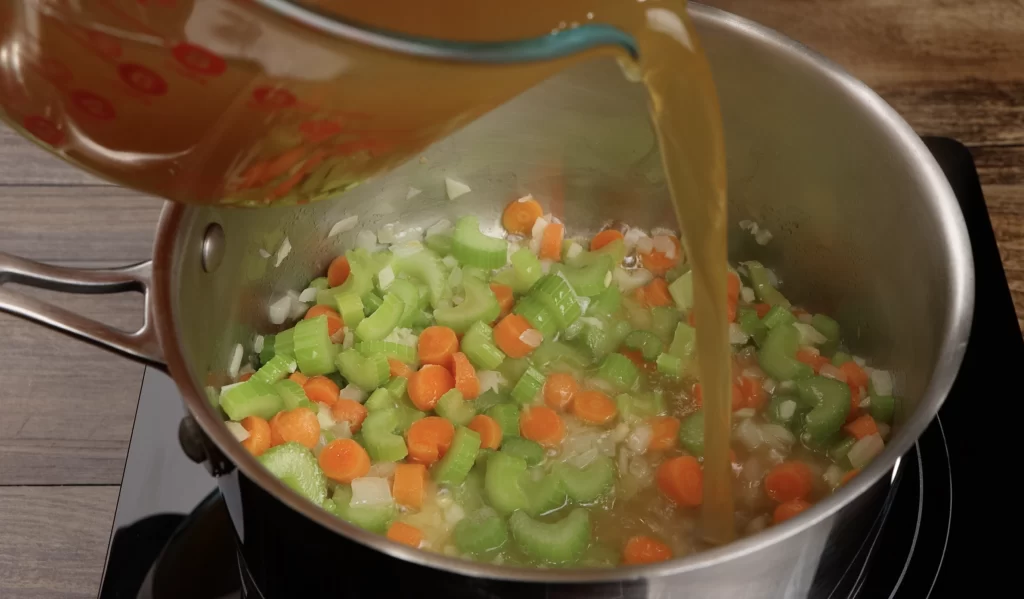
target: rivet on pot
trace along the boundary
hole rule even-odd
[[[225,237],[223,229],[219,223],[211,223],[205,230],[202,243],[201,254],[202,266],[205,272],[212,273],[219,267],[224,255]]]

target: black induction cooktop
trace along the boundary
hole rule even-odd
[[[1012,460],[1011,440],[992,419],[1002,414],[1018,421],[1020,395],[1004,391],[992,382],[994,373],[1009,373],[1024,366],[1024,345],[975,167],[969,151],[955,140],[928,137],[924,140],[942,167],[960,202],[970,235],[976,274],[976,301],[972,331],[960,373],[938,416],[893,472],[890,492],[864,543],[854,551],[844,572],[819,573],[810,592],[813,599],[914,598],[959,596],[965,583],[993,589],[999,573],[992,555],[1004,550],[987,549],[1020,527],[1007,520],[1003,508],[1010,504],[994,471],[1003,460]],[[101,599],[181,598],[204,599],[259,596],[248,583],[242,588],[231,526],[224,503],[206,472],[187,461],[171,439],[177,420],[167,417],[168,406],[181,402],[159,400],[175,394],[172,382],[155,373],[146,373],[100,594]],[[997,596],[1015,595],[1008,588]],[[1015,538],[1002,541],[1016,547]]]

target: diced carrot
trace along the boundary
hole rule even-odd
[[[423,538],[423,533],[417,528],[401,521],[397,521],[392,524],[387,532],[387,538],[414,548],[418,548],[422,542]]]
[[[301,386],[304,386],[306,382],[308,382],[309,379],[310,378],[300,372],[293,372],[288,378],[293,381],[297,383]]]
[[[461,392],[465,400],[472,400],[479,396],[480,392],[480,382],[477,376],[475,369],[465,354],[461,352],[455,352],[452,357],[453,369],[452,369],[455,387]]]
[[[443,418],[435,416],[429,416],[416,421],[410,426],[406,433],[407,448],[410,460],[421,464],[429,465],[439,460],[447,451],[451,444],[455,432],[454,425],[449,421]]]
[[[537,218],[543,216],[543,210],[540,204],[530,196],[526,196],[509,203],[504,210],[502,218],[502,224],[507,231],[514,234],[525,235],[529,235]]]
[[[301,145],[284,152],[270,160],[263,174],[266,180],[274,179],[284,174],[299,162],[306,155],[306,148]]]
[[[799,361],[812,367],[815,373],[819,372],[822,366],[830,363],[829,359],[810,349],[805,347],[798,348],[795,358]]]
[[[508,314],[494,326],[493,333],[495,343],[504,353],[513,358],[520,358],[524,357],[533,351],[535,347],[522,341],[521,337],[523,333],[532,328],[526,318],[518,314]]]
[[[629,359],[635,365],[639,368],[644,368],[649,364],[644,358],[640,350],[634,350],[623,347],[618,350],[618,352]]]
[[[860,406],[860,403],[862,399],[860,388],[850,388],[850,409],[846,421],[847,424],[851,423],[857,419],[863,412]]]
[[[327,275],[329,287],[337,287],[343,284],[349,276],[351,271],[351,267],[348,259],[344,256],[339,256],[332,261],[329,266]]]
[[[310,378],[303,386],[303,390],[309,400],[318,403],[323,403],[332,406],[338,401],[340,392],[338,385],[328,378],[324,376],[315,376]]]
[[[396,502],[400,505],[417,510],[422,507],[425,491],[427,472],[425,464],[416,463],[399,463],[395,468],[392,489],[392,494]]]
[[[400,360],[393,358],[388,358],[389,370],[390,377],[404,377],[408,380],[415,371],[409,366]]]
[[[727,277],[727,313],[729,322],[734,322],[736,317],[741,287],[741,283],[737,274],[730,271]]]
[[[551,222],[544,230],[541,242],[539,257],[547,260],[559,261],[561,257],[561,250],[565,227],[562,223]]]
[[[733,379],[731,386],[731,409],[734,411],[741,409],[747,404],[741,388],[737,381]],[[698,408],[703,407],[703,393],[701,383],[695,383],[693,389],[692,393],[695,403]]]
[[[643,267],[658,275],[663,274],[675,266],[680,260],[682,253],[681,245],[678,239],[674,235],[670,237],[675,246],[675,251],[673,257],[669,258],[664,252],[654,249],[646,253],[640,253],[638,256]]]
[[[496,420],[483,414],[474,416],[468,425],[468,428],[478,433],[481,439],[481,448],[492,449],[498,449],[501,444],[503,435],[501,427]]]
[[[655,563],[670,560],[673,555],[671,549],[668,545],[648,536],[639,535],[630,538],[626,543],[623,552],[623,564],[629,565]]]
[[[646,286],[642,286],[635,289],[632,293],[631,297],[641,308],[647,308],[651,306],[649,306],[646,294]]]
[[[448,369],[435,364],[426,364],[410,377],[407,388],[407,392],[410,399],[417,408],[424,411],[432,410],[442,395],[454,388],[455,383],[452,375]]]
[[[255,373],[254,371],[250,371],[240,374],[237,379],[237,382],[245,382],[249,380]]]
[[[649,424],[652,430],[652,435],[648,445],[648,451],[664,451],[672,449],[676,447],[680,423],[679,419],[671,416],[660,416],[649,419]]]
[[[304,319],[311,319],[323,315],[327,315],[328,331],[329,335],[333,336],[343,328],[344,324],[342,319],[336,310],[324,305],[315,305],[306,312]]]
[[[623,240],[624,238],[623,234],[619,231],[614,229],[606,229],[596,234],[592,239],[590,243],[590,250],[592,251],[597,250],[617,240]]]
[[[351,439],[336,439],[323,447],[318,457],[318,463],[326,476],[335,481],[348,484],[357,478],[365,476],[371,467],[371,461],[365,449],[355,441]]]
[[[794,499],[780,504],[775,509],[773,515],[773,522],[777,524],[796,516],[809,508],[811,504],[802,499]]]
[[[703,497],[703,473],[697,458],[690,456],[679,456],[665,461],[659,466],[656,472],[656,480],[659,490],[669,499],[679,505],[686,507],[696,507],[701,505]]]
[[[863,414],[843,427],[843,430],[858,440],[871,435],[878,433],[878,428],[876,422],[870,414]]]
[[[737,380],[744,406],[760,410],[769,396],[762,386],[762,381],[753,377],[745,376],[739,376]]]
[[[431,364],[450,368],[452,356],[459,348],[459,342],[455,332],[450,328],[442,326],[430,326],[423,330],[418,339],[418,353],[420,361],[424,364]]]
[[[536,442],[542,446],[550,448],[559,446],[565,435],[565,424],[555,411],[545,406],[528,406],[520,413],[520,431],[523,437]]]
[[[615,417],[617,412],[615,403],[610,397],[601,391],[591,390],[577,392],[573,399],[572,406],[573,414],[581,420],[588,423],[602,425],[611,422]]]
[[[291,441],[295,441],[310,449],[316,446],[320,436],[320,428],[317,416],[309,408],[300,407],[280,412],[270,421],[272,447]]]
[[[571,375],[564,373],[552,373],[547,378],[545,382],[543,392],[545,404],[549,407],[557,411],[567,411],[571,405],[573,398],[579,389],[579,385]]]
[[[499,318],[507,314],[512,310],[514,303],[514,297],[513,290],[510,286],[497,283],[491,283],[490,288],[498,301],[500,309]]]
[[[854,361],[849,360],[838,368],[846,375],[847,383],[850,387],[863,388],[867,388],[869,381],[869,377],[865,370]]]
[[[240,423],[249,434],[248,438],[241,442],[242,446],[254,456],[258,457],[265,451],[271,447],[271,429],[269,423],[265,420],[257,416],[247,416]]]
[[[767,496],[776,501],[785,502],[797,499],[804,499],[811,493],[814,477],[812,471],[805,463],[797,461],[788,461],[780,464],[771,469],[764,477],[764,486]]]
[[[757,303],[753,305],[753,306],[759,319],[762,318],[770,311],[771,307],[768,303]]]
[[[348,422],[350,431],[354,433],[359,430],[368,413],[367,408],[362,404],[354,400],[345,398],[339,398],[331,408],[332,416],[336,422]]]
[[[670,306],[675,303],[669,292],[667,281],[663,278],[657,277],[644,287],[644,294],[647,305],[654,307],[663,306]]]
[[[853,469],[844,473],[840,481],[840,486],[846,485],[852,479],[859,474],[860,470],[858,469]]]

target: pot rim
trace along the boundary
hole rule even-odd
[[[271,475],[233,438],[209,404],[202,390],[192,384],[190,371],[177,341],[177,329],[171,297],[174,282],[174,251],[179,228],[191,208],[169,203],[160,217],[154,249],[153,294],[152,313],[167,364],[189,410],[206,434],[242,473],[285,504],[320,525],[366,547],[421,566],[450,571],[470,577],[540,583],[612,582],[652,578],[698,571],[762,550],[830,518],[891,470],[898,459],[907,452],[934,417],[950,389],[961,364],[971,324],[974,300],[974,271],[972,254],[965,224],[956,199],[940,167],[912,128],[872,90],[823,56],[769,28],[718,9],[691,3],[689,9],[696,21],[711,23],[730,29],[738,35],[756,38],[814,69],[860,101],[891,132],[889,142],[910,157],[917,166],[917,178],[934,205],[952,257],[949,267],[950,304],[945,317],[949,325],[942,339],[934,375],[921,398],[913,417],[901,426],[883,452],[865,470],[837,492],[792,519],[726,545],[657,564],[598,569],[541,569],[492,565],[414,549],[346,523],[300,497]]]

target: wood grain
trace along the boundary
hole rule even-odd
[[[94,598],[98,590],[118,492],[117,486],[93,487],[0,487],[0,597],[13,599],[72,598]]]
[[[67,164],[28,140],[6,126],[0,124],[0,185],[90,186],[110,186],[111,184],[91,174]]]

